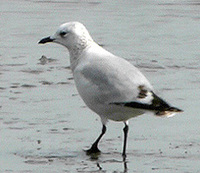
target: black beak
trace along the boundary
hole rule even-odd
[[[50,38],[50,36],[48,37],[46,37],[42,39],[37,43],[40,44],[44,44],[49,42],[53,42],[54,39]]]

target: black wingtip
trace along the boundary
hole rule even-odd
[[[183,112],[184,112],[184,111],[178,108],[174,107],[170,107],[168,110],[168,111],[175,112],[181,112],[179,113]]]
[[[175,115],[176,113],[180,113],[184,111],[182,110],[174,107],[170,107],[170,108],[164,110],[160,110],[156,112],[155,113],[156,116],[165,117],[171,117]]]
[[[112,104],[120,106],[128,107],[131,108],[140,109],[154,111],[157,116],[169,116],[176,113],[180,113],[184,111],[180,109],[175,107],[171,107],[168,103],[159,97],[154,93],[152,91],[153,100],[152,98],[152,103],[150,104],[141,103],[136,101],[130,102],[120,102],[110,103]]]

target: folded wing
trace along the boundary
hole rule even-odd
[[[150,92],[152,95],[152,99],[150,103],[143,103],[139,101],[127,102],[119,102],[111,103],[109,104],[113,104],[121,106],[133,108],[138,109],[142,109],[152,111],[156,112],[155,113],[155,115],[160,116],[173,116],[171,115],[177,112],[182,112],[182,110],[178,108],[170,106],[169,104],[159,97],[152,91]],[[147,96],[145,91],[141,92],[140,91],[139,97],[143,97]]]

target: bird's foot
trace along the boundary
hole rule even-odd
[[[101,153],[101,151],[97,148],[99,147],[93,146],[89,149],[84,151],[87,152],[85,153],[91,157],[91,159],[96,160],[98,159],[98,157]]]
[[[99,147],[92,146],[90,149],[86,150],[85,151],[87,155],[95,154],[99,155],[101,152],[98,148]]]

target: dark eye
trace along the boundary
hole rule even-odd
[[[67,33],[66,31],[61,31],[60,34],[61,37],[65,36]]]

